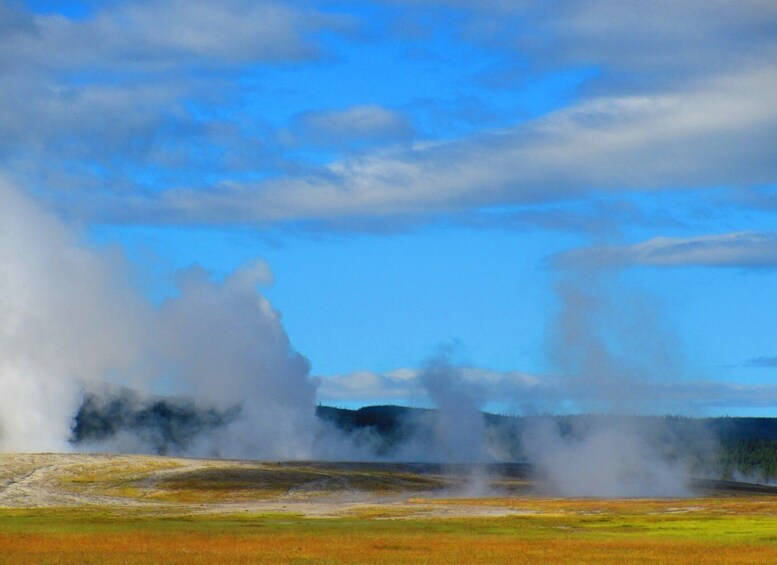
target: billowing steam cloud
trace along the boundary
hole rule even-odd
[[[240,416],[216,437],[211,444],[205,443],[200,448],[218,455],[287,458],[310,457],[315,423],[315,387],[308,377],[309,362],[292,349],[277,312],[256,290],[257,284],[269,282],[269,270],[263,262],[251,262],[238,269],[223,282],[214,282],[204,270],[196,268],[183,272],[179,278],[180,297],[165,302],[159,316],[161,355],[167,362],[178,393],[209,401],[222,411],[240,405]]]
[[[116,250],[96,250],[79,239],[79,235],[7,182],[0,182],[0,335],[0,451],[64,450],[84,391],[109,382],[185,396],[222,411],[238,408],[238,416],[215,432],[203,435],[192,451],[212,455],[289,458],[309,455],[314,434],[315,389],[306,359],[292,349],[278,315],[255,288],[271,279],[266,265],[253,261],[219,282],[202,269],[191,269],[179,275],[179,295],[166,301],[161,307],[153,307],[128,285],[128,268]]]
[[[66,448],[72,418],[79,405],[82,384],[95,382],[110,373],[127,375],[140,357],[145,339],[143,328],[148,311],[123,281],[121,259],[110,251],[92,251],[78,244],[78,237],[53,217],[45,213],[6,182],[0,181],[0,297],[0,450],[61,450]]]

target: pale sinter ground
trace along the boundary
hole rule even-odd
[[[191,459],[134,455],[84,454],[47,454],[0,454],[0,507],[31,508],[74,506],[93,506],[143,509],[164,512],[214,513],[251,512],[288,512],[307,516],[332,517],[366,512],[385,513],[387,517],[460,516],[497,516],[526,512],[516,509],[468,504],[463,497],[460,504],[443,505],[429,504],[427,499],[447,498],[481,494],[487,479],[474,474],[416,465],[339,463],[269,463],[246,461]],[[497,479],[488,482],[501,492],[526,490],[528,483],[521,478]]]
[[[379,518],[485,517],[556,512],[564,499],[537,498],[524,466],[481,467],[386,463],[271,462],[195,459],[132,455],[84,454],[0,454],[0,508],[95,507],[145,511],[155,513],[289,513],[311,517],[369,516]],[[703,498],[662,499],[655,502],[655,511],[664,513],[703,511]],[[743,485],[706,485],[707,494],[728,496],[739,493]],[[770,487],[752,487],[750,494],[776,494],[762,491]],[[575,511],[587,512],[588,504],[584,504]],[[542,501],[555,500],[550,506]]]

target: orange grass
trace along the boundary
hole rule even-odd
[[[507,504],[537,513],[502,517],[443,518],[392,520],[361,518],[308,519],[293,515],[232,515],[226,516],[156,515],[128,511],[111,514],[98,510],[74,509],[0,511],[0,563],[16,564],[257,563],[535,563],[777,563],[777,507],[770,497],[743,499],[642,500],[630,501],[540,499],[468,500],[465,504],[482,505]],[[423,503],[446,505],[463,502],[434,500]]]
[[[121,564],[148,563],[458,563],[614,563],[773,563],[777,561],[777,547],[746,544],[711,544],[691,541],[663,540],[646,540],[631,538],[593,540],[561,535],[547,539],[525,539],[494,535],[471,536],[466,534],[379,532],[345,532],[333,534],[301,532],[254,532],[240,535],[221,533],[210,534],[185,532],[167,533],[140,532],[46,536],[38,535],[0,536],[0,562],[11,564],[46,563],[50,564],[91,563]]]

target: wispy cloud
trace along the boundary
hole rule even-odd
[[[339,161],[300,177],[291,176],[252,183],[224,181],[213,186],[170,190],[148,198],[93,201],[85,213],[109,221],[150,221],[170,223],[194,223],[255,224],[313,219],[325,220],[347,217],[442,213],[493,205],[525,204],[580,198],[599,191],[622,192],[749,186],[764,184],[777,177],[777,162],[772,157],[771,139],[777,138],[777,108],[771,96],[777,89],[777,67],[697,85],[696,89],[670,95],[606,98],[587,101],[518,127],[451,142],[419,143],[408,149],[375,152]]]
[[[55,14],[32,14],[4,1],[3,11],[6,28],[2,36],[0,62],[5,69],[53,69],[57,71],[98,68],[139,72],[180,70],[187,65],[215,65],[288,61],[310,58],[320,54],[316,42],[310,40],[310,35],[323,29],[345,26],[345,21],[305,7],[296,7],[290,3],[267,1],[232,0],[215,3],[199,0],[168,0],[154,1],[143,0],[134,2],[113,2],[97,9],[89,18],[71,19]]]
[[[777,268],[777,233],[736,232],[731,233],[681,238],[658,237],[640,243],[619,246],[615,245],[587,247],[564,252],[551,257],[549,263],[556,268],[615,268],[633,265],[667,267],[694,266],[730,268]]]
[[[438,2],[470,11],[473,19],[458,30],[464,41],[482,42],[493,36],[507,47],[506,65],[521,64],[539,75],[551,68],[599,68],[574,103],[538,118],[498,129],[472,128],[475,132],[445,141],[412,141],[415,131],[408,116],[371,100],[343,108],[313,106],[276,131],[255,111],[237,123],[223,102],[238,95],[241,82],[258,68],[311,61],[326,55],[326,33],[347,37],[364,22],[334,10],[330,4],[230,0],[222,2],[144,1],[108,3],[82,19],[30,13],[19,4],[4,2],[0,43],[0,105],[15,110],[0,115],[0,163],[11,175],[57,185],[56,200],[71,213],[102,222],[259,225],[305,221],[346,224],[361,219],[422,218],[492,207],[580,200],[602,193],[757,187],[773,183],[777,175],[774,147],[777,131],[774,6],[768,2],[619,3],[608,0],[554,3],[552,7],[516,2]],[[284,132],[303,147],[335,146],[343,156],[322,165],[319,159],[284,155]],[[415,3],[400,10],[410,18],[426,12]],[[89,188],[72,196],[60,192],[69,185]],[[402,147],[382,147],[389,140],[403,140]]]
[[[661,0],[648,3],[612,0],[596,0],[585,2],[565,0],[550,3],[503,0],[472,2],[460,0],[385,0],[384,3],[417,7],[434,5],[463,10],[470,16],[461,20],[461,34],[466,39],[502,49],[510,49],[533,54],[535,65],[595,65],[613,76],[612,88],[625,79],[623,75],[649,77],[652,84],[684,81],[690,76],[710,75],[742,66],[743,62],[773,60],[777,45],[773,31],[777,16],[775,5],[767,0],[747,0],[739,2],[692,0],[680,2]]]
[[[251,118],[251,128],[232,119],[238,79],[258,66],[301,64],[329,56],[320,35],[350,33],[356,24],[353,19],[307,5],[273,1],[227,0],[223,2],[164,0],[157,2],[139,0],[96,4],[85,17],[71,18],[55,13],[36,14],[16,2],[0,1],[0,107],[13,110],[0,113],[0,168],[23,184],[58,194],[64,189],[84,189],[88,192],[138,191],[215,175],[221,178],[250,170],[267,172],[277,166],[277,148],[271,148],[260,117]]]
[[[777,367],[777,356],[773,357],[763,356],[761,357],[753,358],[748,360],[744,365],[750,367],[769,368],[773,368]]]
[[[262,225],[295,221],[341,222],[345,219],[427,217],[500,205],[519,205],[576,200],[598,192],[612,193],[718,187],[749,188],[770,184],[777,176],[773,147],[777,132],[775,37],[772,31],[777,12],[770,2],[659,2],[648,6],[610,1],[554,3],[551,8],[512,2],[434,2],[446,9],[467,9],[475,18],[459,30],[464,41],[483,41],[503,23],[514,48],[529,55],[535,68],[590,66],[601,69],[578,101],[537,119],[441,142],[410,142],[415,131],[406,115],[371,101],[339,109],[317,108],[302,113],[284,129],[298,144],[336,146],[345,155],[325,165],[287,162],[282,148],[283,130],[274,132],[255,115],[253,128],[243,128],[231,117],[208,115],[213,102],[237,95],[232,79],[247,76],[256,65],[288,64],[320,58],[325,51],[324,32],[347,35],[360,25],[356,17],[337,14],[327,5],[239,0],[220,2],[165,0],[109,3],[82,19],[28,12],[19,4],[3,3],[0,60],[0,105],[16,109],[0,116],[0,159],[15,177],[48,175],[59,190],[68,183],[55,174],[77,176],[76,184],[90,186],[88,193],[57,198],[70,212],[96,221]],[[365,152],[365,147],[402,139],[403,147]],[[411,19],[425,10],[416,4],[397,9]],[[514,65],[515,50],[505,58]]]

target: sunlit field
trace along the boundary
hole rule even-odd
[[[499,517],[401,519],[396,516],[361,516],[330,518],[307,518],[292,514],[255,514],[191,516],[151,516],[136,512],[87,509],[6,510],[0,513],[0,563],[289,563],[518,563],[541,562],[582,563],[662,562],[667,563],[768,563],[777,561],[776,504],[748,498],[732,504],[712,498],[678,502],[618,502],[530,500],[499,501],[531,513]]]
[[[232,475],[224,472],[231,463],[151,458],[65,456],[29,456],[11,461],[3,455],[2,478],[4,508],[0,509],[0,563],[16,564],[101,563],[491,563],[777,563],[777,497],[767,494],[717,492],[712,496],[677,499],[627,500],[542,498],[518,489],[497,495],[466,499],[450,487],[458,477],[439,469],[428,475],[419,468],[322,465],[290,466],[288,476],[278,464],[233,462]],[[57,500],[66,505],[50,506],[45,500]]]

